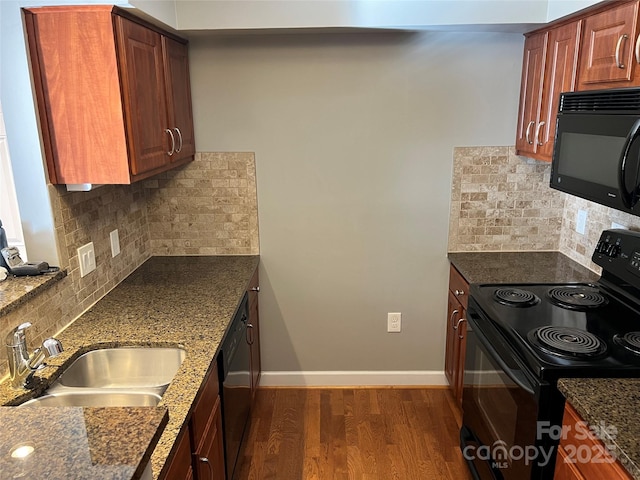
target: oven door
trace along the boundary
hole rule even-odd
[[[548,400],[547,385],[537,380],[525,370],[519,359],[499,332],[490,324],[475,314],[471,303],[468,316],[467,344],[464,375],[463,398],[463,424],[460,434],[460,443],[463,455],[475,479],[511,479],[552,478],[555,459],[555,449],[548,437],[548,430],[555,418],[547,418],[548,410],[544,405]],[[479,323],[486,328],[481,330]]]

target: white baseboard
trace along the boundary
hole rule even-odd
[[[261,375],[260,386],[285,386],[289,387],[304,386],[436,386],[449,385],[443,371],[305,371],[263,371]]]

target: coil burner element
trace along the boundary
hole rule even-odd
[[[633,332],[629,332],[622,335],[618,334],[614,335],[613,340],[615,342],[629,351],[636,355],[640,355],[640,332],[635,331]]]
[[[513,307],[528,307],[536,304],[540,301],[538,297],[530,291],[509,287],[507,288],[499,288],[494,293],[494,299],[501,304]]]
[[[580,310],[596,308],[607,304],[608,302],[605,296],[598,292],[596,288],[581,286],[565,286],[553,288],[548,292],[549,297],[554,304],[569,309]]]
[[[606,352],[607,348],[606,343],[596,336],[586,331],[578,329],[565,327],[544,326],[533,330],[529,332],[528,337],[532,344],[547,353],[554,355],[575,358],[591,358],[601,355]]]

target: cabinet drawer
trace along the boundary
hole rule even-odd
[[[217,373],[217,363],[214,362],[210,370],[203,389],[200,394],[193,412],[191,420],[191,432],[193,444],[197,446],[201,442],[213,410],[212,406],[216,405],[219,394],[219,383]]]
[[[450,271],[449,288],[453,294],[460,303],[465,309],[468,307],[468,295],[469,285],[459,272],[455,268],[452,264],[450,267]]]
[[[586,478],[590,480],[628,480],[632,478],[620,463],[609,454],[604,445],[590,430],[588,426],[571,405],[566,404],[563,422],[565,432],[560,443],[566,457],[561,460],[559,456],[557,462],[564,460],[572,463],[575,468]]]

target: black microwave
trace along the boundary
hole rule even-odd
[[[569,92],[561,94],[557,119],[550,184],[552,188],[590,200],[600,204],[636,215],[640,214],[640,87],[579,92]]]

